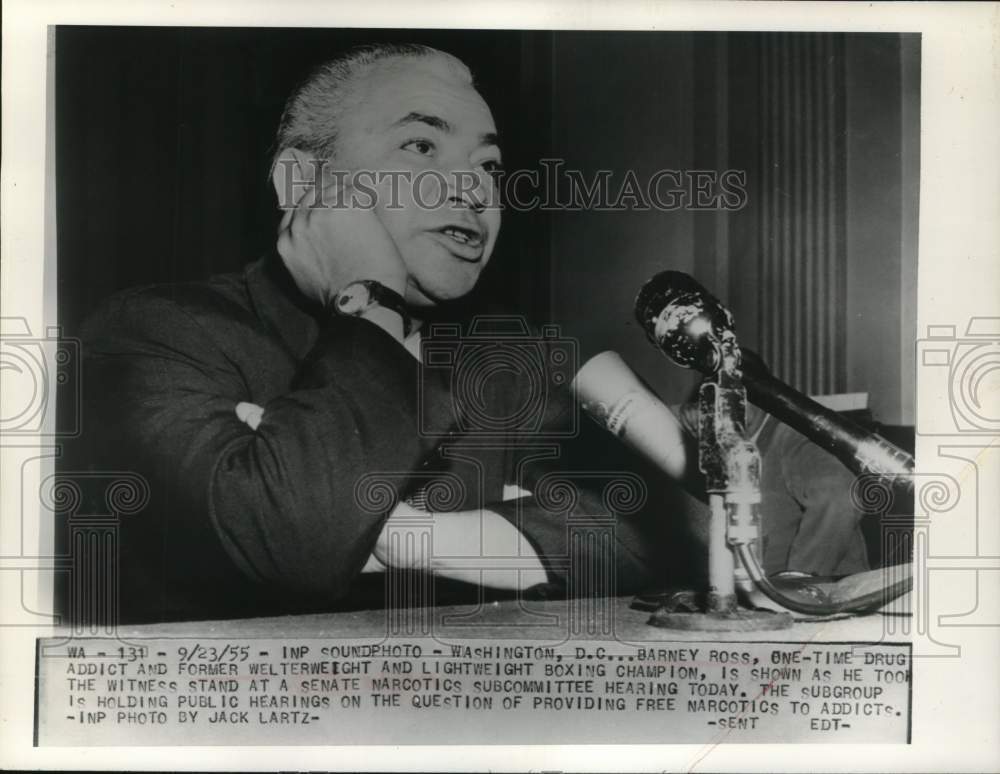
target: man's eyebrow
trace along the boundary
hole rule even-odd
[[[438,116],[420,113],[421,112],[410,112],[392,124],[394,128],[404,126],[411,123],[422,123],[446,133],[453,133],[454,129],[453,125],[445,119]],[[480,135],[480,145],[485,146],[494,145],[499,147],[500,143],[498,134],[494,132],[490,132]]]
[[[422,123],[447,133],[453,133],[453,126],[446,120],[437,116],[419,113],[420,112],[410,112],[394,123],[392,127],[399,127],[411,123]]]

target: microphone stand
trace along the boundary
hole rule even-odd
[[[705,478],[710,508],[708,575],[708,590],[700,612],[684,611],[668,602],[654,610],[649,623],[658,627],[697,630],[752,631],[784,629],[793,625],[789,613],[739,608],[737,591],[749,594],[753,589],[753,581],[735,555],[737,548],[752,551],[759,538],[760,472],[760,453],[746,433],[746,391],[742,383],[740,369],[740,352],[733,335],[712,341],[720,355],[720,365],[715,374],[704,381],[699,390],[699,468]],[[690,592],[681,592],[677,601],[690,597]]]
[[[750,592],[755,588],[787,610],[807,615],[823,616],[872,611],[912,589],[910,576],[881,590],[843,601],[807,599],[781,591],[765,574],[754,549],[759,534],[760,456],[754,444],[746,438],[745,415],[748,388],[754,402],[840,459],[850,469],[912,490],[914,458],[881,438],[859,428],[772,377],[757,356],[737,346],[732,313],[687,274],[667,270],[653,277],[639,292],[635,305],[636,317],[652,343],[676,363],[699,371],[707,377],[699,393],[699,466],[706,478],[711,510],[709,557],[709,589],[703,613],[692,612],[694,592],[637,597],[632,607],[655,610],[649,624],[674,628],[745,630],[783,628],[791,624],[790,614],[738,609],[736,591]]]

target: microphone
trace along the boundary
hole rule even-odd
[[[802,394],[770,374],[760,358],[750,351],[737,349],[742,381],[752,402],[831,453],[857,474],[872,474],[901,483],[910,489],[913,485],[914,460],[912,456],[879,436],[867,431]],[[710,378],[722,367],[724,346],[736,344],[733,315],[723,304],[686,273],[665,271],[653,276],[640,290],[635,301],[635,315],[651,342],[680,366],[697,370]]]
[[[616,352],[605,351],[589,359],[580,369],[571,384],[571,388],[587,414],[626,444],[651,461],[670,476],[679,479],[684,476],[686,465],[683,429],[679,421],[666,405],[646,386]]]
[[[722,342],[735,344],[735,326],[732,314],[723,304],[687,274],[674,271],[665,271],[656,275],[641,288],[635,302],[635,315],[650,341],[679,365],[696,370],[713,376],[723,363]]]

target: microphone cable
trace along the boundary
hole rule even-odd
[[[829,616],[847,613],[871,613],[912,590],[913,582],[911,575],[889,586],[839,602],[814,602],[792,597],[778,589],[765,574],[755,555],[750,549],[749,543],[735,545],[737,555],[753,582],[769,599],[791,611],[807,615],[820,616]]]

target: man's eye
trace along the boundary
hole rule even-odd
[[[431,141],[420,139],[409,141],[402,146],[403,149],[413,150],[421,155],[431,155],[434,150],[434,145]]]
[[[489,160],[483,162],[480,166],[487,174],[493,177],[496,177],[502,173],[504,169],[502,163],[497,160]]]

